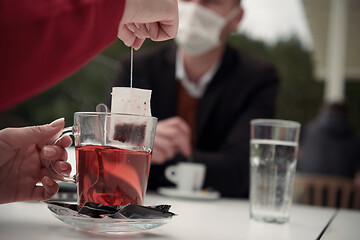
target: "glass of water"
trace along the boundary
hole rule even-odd
[[[253,219],[267,222],[284,223],[289,220],[295,176],[295,171],[297,159],[299,135],[300,133],[300,124],[296,122],[292,121],[268,119],[256,119],[251,121],[250,160],[250,217]]]

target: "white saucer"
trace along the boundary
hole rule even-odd
[[[162,187],[158,188],[159,195],[160,194],[161,194],[165,196],[181,198],[187,199],[202,200],[215,200],[220,198],[220,193],[216,191],[197,191],[195,192],[178,190],[177,188],[171,187]]]

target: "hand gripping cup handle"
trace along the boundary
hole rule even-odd
[[[63,174],[58,172],[54,166],[54,163],[57,161],[50,161],[50,163],[48,167],[49,172],[57,179],[58,179],[64,182],[69,182],[76,183],[76,175],[72,175],[74,176]],[[73,131],[73,127],[67,127],[62,130],[62,134],[60,136],[54,143],[55,146],[63,136],[67,136],[74,135]]]

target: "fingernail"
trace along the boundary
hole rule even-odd
[[[64,122],[64,118],[60,118],[56,120],[55,120],[49,124],[51,127],[55,128],[62,124]]]
[[[44,177],[44,182],[45,180],[46,185],[51,186],[55,185],[54,184],[54,182],[48,177]]]
[[[44,150],[44,154],[46,157],[50,157],[55,156],[56,152],[56,150],[51,147],[45,146],[44,145],[43,152]]]
[[[145,26],[148,32],[150,29],[150,25],[147,23],[146,22]]]
[[[135,32],[134,28],[130,25],[126,25],[128,29],[132,32]]]
[[[67,164],[64,162],[60,162],[60,169],[64,171],[65,170],[67,169]]]

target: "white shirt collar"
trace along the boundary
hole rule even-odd
[[[179,51],[177,51],[176,56],[176,68],[175,73],[176,79],[178,79],[182,85],[186,90],[191,97],[196,98],[201,98],[204,94],[208,84],[209,84],[219,67],[219,63],[216,64],[212,67],[202,76],[197,84],[189,80],[185,70],[184,63],[183,59]]]

